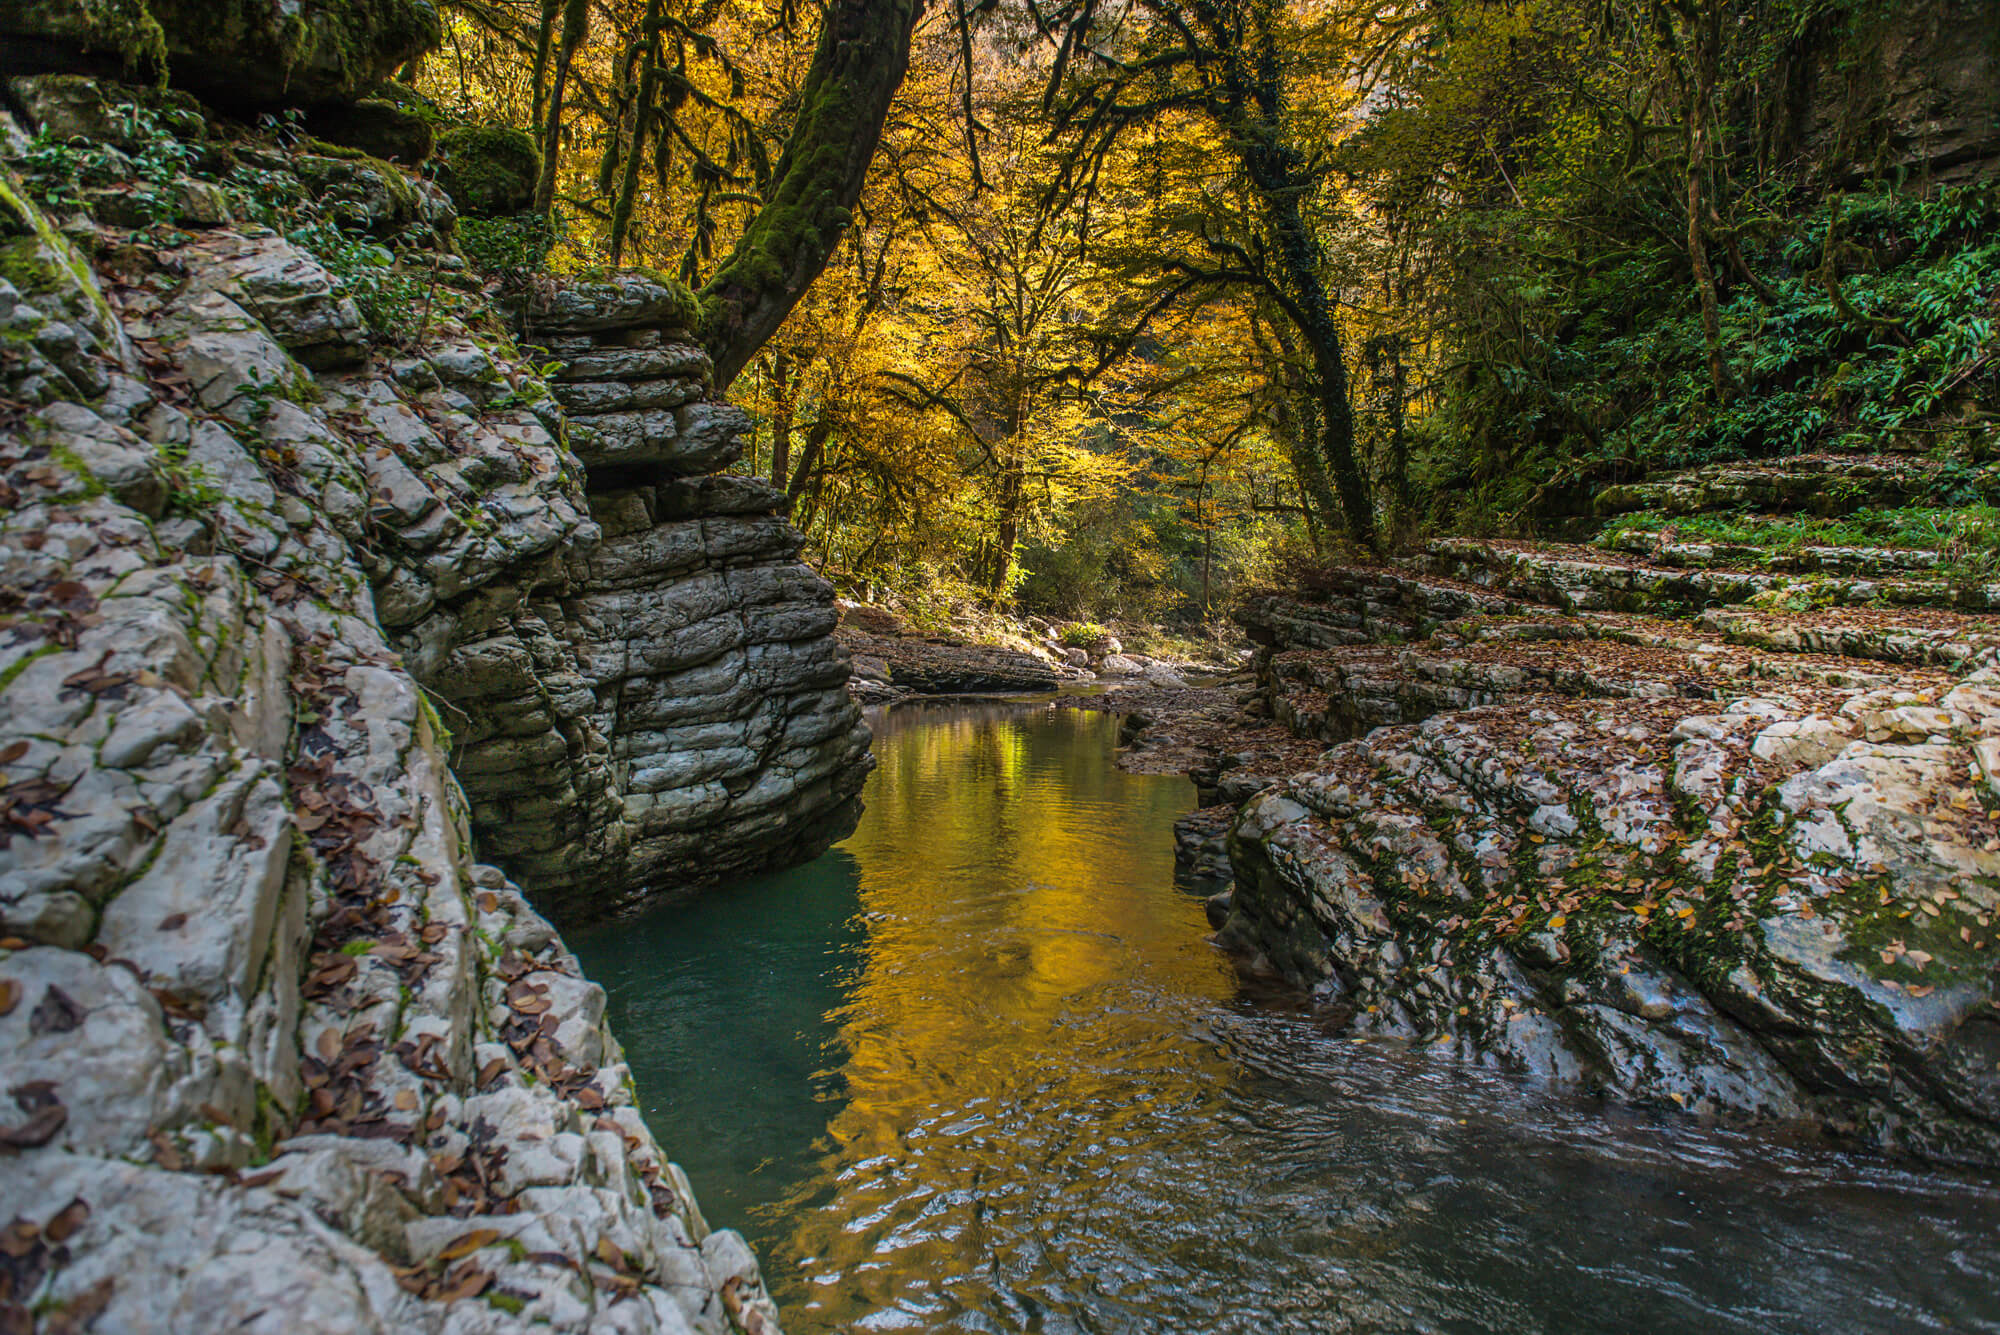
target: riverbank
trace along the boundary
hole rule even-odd
[[[1919,557],[1897,551],[1763,554],[1657,542],[1635,554],[1630,520],[1618,522],[1598,547],[1447,539],[1391,563],[1328,568],[1297,589],[1253,597],[1238,615],[1258,647],[1249,679],[1196,687],[1134,678],[1067,686],[1064,705],[1125,715],[1118,763],[1137,772],[1189,774],[1201,806],[1176,824],[1182,871],[1229,885],[1210,905],[1218,939],[1251,974],[1311,991],[1328,1030],[1396,1037],[1633,1103],[1806,1126],[1885,1151],[1984,1165],[2000,1160],[2000,1085],[1990,1061],[2000,850],[2000,620],[1985,613],[1994,592],[1935,575]],[[915,664],[929,655],[1028,653],[876,635]],[[1647,485],[1688,502],[1707,474]]]
[[[1257,788],[1224,823],[1232,885],[1218,938],[1251,968],[1312,989],[1334,1031],[1403,1038],[1464,1061],[1495,1064],[1637,1104],[1811,1126],[1874,1149],[1948,1162],[2000,1162],[2000,1076],[1995,1075],[1995,919],[2000,903],[2000,620],[1985,613],[1994,590],[1931,574],[1905,553],[1841,553],[1841,562],[1682,546],[1634,556],[1622,528],[1601,547],[1447,539],[1393,562],[1328,569],[1299,588],[1252,598],[1238,615],[1259,646],[1255,667],[1262,709],[1325,752],[1301,771]]]

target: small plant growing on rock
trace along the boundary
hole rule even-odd
[[[181,140],[159,113],[145,107],[127,106],[118,109],[124,142],[138,146],[131,153],[112,144],[81,136],[60,139],[38,132],[22,158],[23,178],[32,194],[54,210],[87,206],[115,195],[128,206],[119,213],[141,225],[172,224],[179,210],[180,182],[194,171],[201,150]]]

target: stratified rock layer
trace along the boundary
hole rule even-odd
[[[532,886],[539,901],[569,916],[601,916],[666,892],[814,856],[852,830],[870,761],[868,731],[847,692],[848,656],[833,640],[832,587],[797,561],[802,539],[782,515],[782,495],[754,478],[704,475],[735,460],[746,419],[733,406],[710,399],[708,358],[682,334],[686,293],[636,275],[560,290],[530,314],[532,338],[557,359],[550,387],[562,408],[602,537],[549,591],[476,626],[426,617],[406,634],[419,675],[470,719],[457,765],[482,848]]]
[[[165,75],[176,85],[233,110],[309,106],[352,101],[377,86],[406,61],[439,44],[442,29],[432,0],[328,0],[302,5],[281,0],[0,0],[0,74],[87,69],[113,76]]]
[[[1262,707],[1297,733],[1333,744],[1308,771],[1269,786],[1244,803],[1227,842],[1235,882],[1219,938],[1261,968],[1314,987],[1330,1012],[1362,1033],[1398,1036],[1635,1100],[1817,1123],[1870,1144],[1946,1160],[2000,1162],[2000,1017],[1993,965],[2000,952],[2000,621],[1958,613],[1840,605],[1852,583],[1797,581],[1759,571],[1663,567],[1589,551],[1455,540],[1397,565],[1330,571],[1309,594],[1254,599],[1241,616],[1255,640]],[[1805,594],[1836,605],[1801,615],[1771,605]]]

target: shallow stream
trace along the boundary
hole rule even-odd
[[[1387,1044],[1324,1035],[1299,1010],[1243,996],[1230,967],[1207,943],[1200,898],[1173,884],[1171,821],[1192,803],[1185,780],[1131,776],[1112,766],[1117,717],[1016,703],[908,705],[876,719],[878,768],[856,835],[816,862],[572,938],[591,976],[604,983],[654,1131],[689,1171],[711,1223],[743,1229],[757,1248],[792,1335],[818,1331],[1280,1332],[1303,1331],[2000,1331],[2000,1179],[1917,1170],[1575,1098]]]

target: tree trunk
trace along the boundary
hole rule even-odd
[[[1324,408],[1316,374],[1299,366],[1295,340],[1282,322],[1273,322],[1273,332],[1287,360],[1283,372],[1286,383],[1279,424],[1295,474],[1315,551],[1321,549],[1316,523],[1332,525],[1344,509],[1329,477],[1322,441],[1325,437]]]
[[[564,0],[561,34],[554,53],[543,141],[543,159],[533,207],[538,213],[547,214],[552,210],[559,162],[564,98],[568,78],[575,54],[585,37],[588,25],[588,0]]]
[[[1005,595],[1012,573],[1015,548],[1019,540],[1024,479],[1018,459],[1010,458],[1002,474],[999,499],[1000,511],[994,539],[995,543],[988,584],[996,599]]]
[[[1338,495],[1346,531],[1354,541],[1372,550],[1378,545],[1371,492],[1355,455],[1353,419],[1337,314],[1321,276],[1322,251],[1317,237],[1302,215],[1299,200],[1312,181],[1300,151],[1286,139],[1281,69],[1272,32],[1260,24],[1260,47],[1253,57],[1236,34],[1218,31],[1218,45],[1227,55],[1223,76],[1225,99],[1219,116],[1262,206],[1284,294],[1282,302],[1311,354],[1320,430],[1317,444]]]
[[[795,505],[819,465],[824,446],[831,433],[831,420],[824,415],[808,429],[805,439],[805,445],[799,465],[786,487],[787,505]]]
[[[610,264],[614,269],[621,264],[635,201],[640,167],[653,116],[661,51],[662,0],[648,0],[641,56],[642,66],[632,122],[631,138],[626,148],[612,214],[610,236]]]
[[[830,5],[801,95],[801,111],[776,170],[770,192],[732,252],[702,290],[706,346],[714,362],[716,390],[724,390],[773,332],[824,268],[850,221],[894,96],[906,74],[919,0],[836,0]]]
[[[790,480],[790,451],[795,409],[794,400],[795,376],[790,354],[781,347],[773,355],[774,410],[772,417],[773,447],[770,480],[776,487],[787,488]]]
[[[539,132],[544,130],[545,93],[547,70],[553,44],[557,18],[561,11],[561,0],[542,0],[539,19],[536,51],[531,78],[531,126]]]
[[[1409,474],[1409,456],[1407,426],[1408,371],[1405,357],[1409,343],[1400,334],[1390,339],[1385,350],[1390,360],[1388,391],[1390,492],[1394,508],[1394,522],[1392,526],[1392,542],[1396,537],[1396,528],[1409,522],[1414,505]]]

